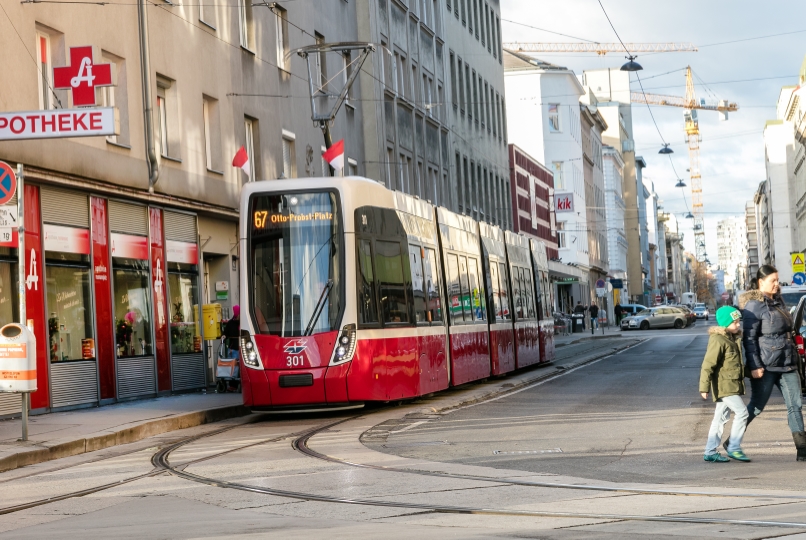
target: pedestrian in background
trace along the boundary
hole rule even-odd
[[[616,325],[620,327],[620,323],[623,313],[623,309],[619,302],[614,307],[614,313],[616,320]]]
[[[591,322],[591,332],[598,328],[598,318],[599,310],[598,306],[594,303],[592,303],[589,309],[589,314]]]
[[[750,460],[741,449],[741,445],[748,421],[748,411],[741,397],[745,393],[744,376],[744,362],[742,356],[742,341],[741,312],[731,306],[722,306],[716,313],[717,326],[710,328],[708,345],[701,369],[699,390],[703,399],[707,399],[710,390],[716,406],[705,449],[704,460],[708,462],[728,462],[728,458],[721,455],[718,450],[722,438],[724,425],[728,422],[732,411],[734,416],[731,432],[725,443],[728,457],[740,461],[749,462]]]
[[[751,398],[748,404],[748,424],[761,413],[769,400],[773,387],[777,387],[782,394],[787,407],[788,424],[797,450],[797,461],[806,461],[806,436],[802,412],[801,383],[798,368],[799,361],[793,335],[794,322],[780,295],[779,277],[776,268],[770,265],[763,265],[759,269],[749,291],[740,296],[739,305],[742,310],[744,335],[743,340],[746,356],[747,370],[751,375]]]

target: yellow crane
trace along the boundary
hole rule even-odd
[[[699,144],[701,139],[698,123],[697,110],[718,111],[724,120],[728,120],[728,113],[737,111],[739,107],[736,103],[730,103],[724,100],[697,100],[690,65],[686,69],[686,97],[670,96],[637,92],[631,92],[631,102],[684,108],[685,130],[689,148],[692,207],[694,219],[695,254],[698,261],[703,262],[706,258],[703,203],[702,198],[702,182],[699,163]]]
[[[610,52],[622,53],[628,50],[629,54],[646,53],[689,52],[697,52],[697,48],[691,43],[611,43],[577,43],[569,42],[549,43],[512,42],[503,44],[503,48],[516,52],[527,53],[558,53],[562,52],[579,53],[594,52],[600,55],[604,55]]]

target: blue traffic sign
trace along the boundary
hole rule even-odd
[[[794,274],[792,279],[792,283],[796,285],[802,285],[806,284],[806,273],[799,272]]]
[[[12,199],[16,191],[17,183],[16,175],[11,166],[3,162],[0,162],[0,205],[4,205]]]

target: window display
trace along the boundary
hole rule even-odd
[[[149,272],[147,261],[113,257],[114,312],[115,320],[115,337],[117,354],[119,358],[125,357],[151,355],[153,350],[151,323],[151,302]]]
[[[178,354],[196,353],[201,352],[202,344],[199,325],[198,278],[195,265],[182,264],[169,262],[168,286],[170,313],[170,319],[171,353]]]
[[[95,359],[95,349],[93,335],[90,280],[90,272],[88,267],[61,266],[53,263],[46,257],[47,304],[49,314],[48,319],[49,355],[51,363],[72,360]]]

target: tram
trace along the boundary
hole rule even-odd
[[[554,359],[552,303],[545,244],[453,212],[360,177],[342,177],[263,181],[246,184],[241,194],[241,374],[244,405],[253,410],[309,410],[357,407],[367,403],[413,398]]]

